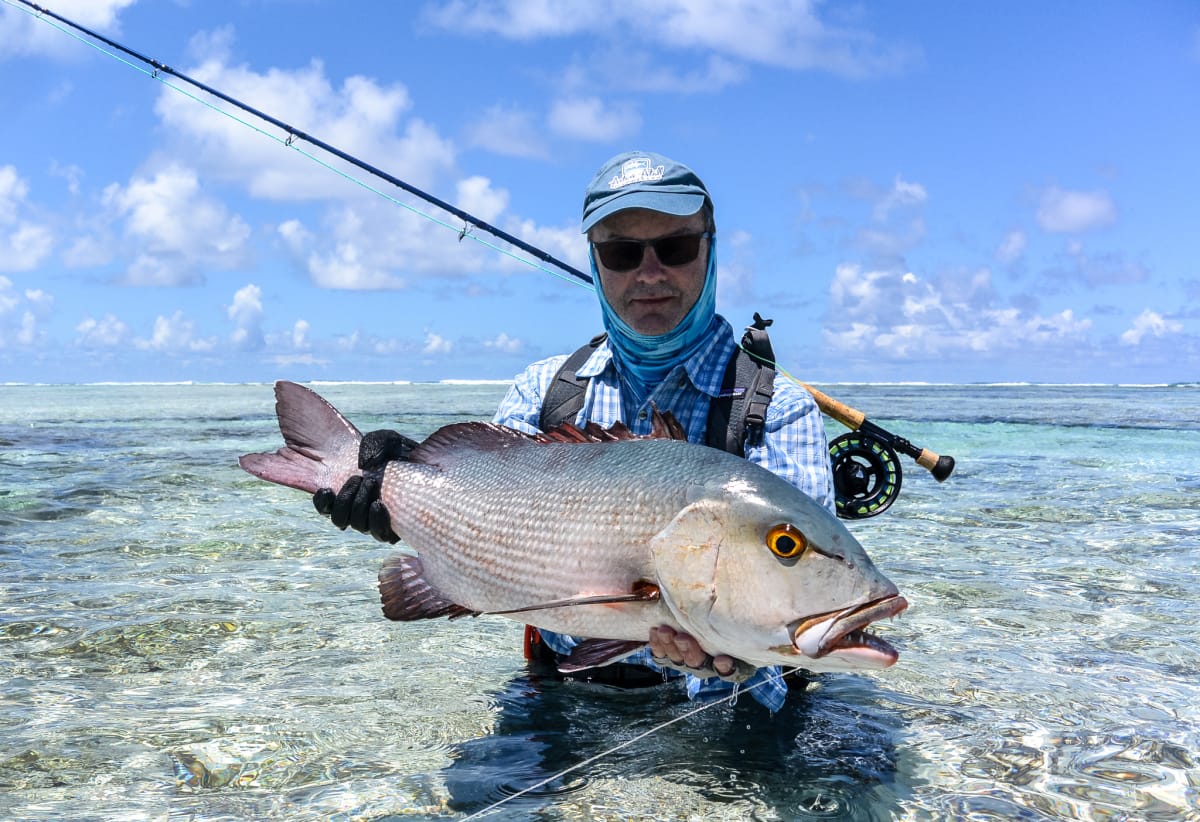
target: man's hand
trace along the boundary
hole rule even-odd
[[[405,458],[419,444],[393,430],[378,430],[367,433],[361,441],[358,460],[362,475],[351,476],[336,494],[329,488],[319,488],[313,497],[313,505],[319,513],[330,516],[332,523],[341,530],[350,527],[364,533],[369,533],[378,540],[391,543],[397,542],[399,538],[391,528],[390,515],[380,498],[384,470],[390,461]]]
[[[727,655],[710,656],[691,635],[674,630],[669,626],[659,626],[650,630],[649,644],[655,663],[660,666],[667,667],[703,678],[716,676],[725,681],[737,683],[743,682],[753,676],[756,670],[754,666]]]

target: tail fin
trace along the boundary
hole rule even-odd
[[[275,384],[276,412],[285,446],[274,453],[247,454],[239,459],[239,465],[248,472],[264,480],[313,493],[320,488],[340,488],[347,478],[358,472],[357,456],[362,433],[322,397],[307,388],[292,382],[280,381]]]

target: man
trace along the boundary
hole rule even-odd
[[[621,420],[637,434],[650,433],[652,407],[674,414],[692,442],[706,443],[710,404],[721,395],[727,367],[738,348],[731,325],[716,313],[716,231],[712,201],[701,179],[689,168],[657,154],[633,151],[609,159],[589,184],[585,193],[582,228],[589,241],[589,259],[607,335],[575,371],[576,379],[587,379],[581,405],[571,421],[581,426],[590,420],[606,427]],[[791,381],[777,380],[766,412],[760,441],[746,443],[744,455],[789,481],[834,512],[831,470],[821,414],[810,394]],[[773,711],[783,704],[787,687],[774,668],[759,670],[712,649],[701,648],[693,638],[665,626],[651,630],[648,647],[614,670],[628,670],[632,663],[662,679],[663,668],[685,673],[690,697],[719,693],[740,682]],[[543,404],[569,354],[536,362],[518,376],[496,413],[494,421],[532,434],[559,421],[543,419]],[[533,645],[543,654],[567,654],[579,639],[542,631],[532,633]],[[358,493],[356,529],[367,530],[363,504],[370,494]],[[401,443],[368,445],[369,434],[363,448],[380,455],[405,446]],[[334,512],[334,522],[345,528],[349,495],[343,488],[341,513]],[[333,504],[331,492],[316,506],[325,514]],[[375,502],[377,522],[386,515]],[[594,669],[597,679],[606,679],[604,669]]]

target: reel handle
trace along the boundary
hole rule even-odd
[[[955,466],[955,461],[953,457],[946,455],[939,455],[927,449],[922,449],[916,459],[917,464],[928,470],[936,481],[941,482],[950,476]]]
[[[811,393],[821,411],[852,430],[861,430],[871,433],[895,449],[915,459],[917,464],[929,471],[936,481],[942,482],[953,472],[955,462],[953,457],[940,455],[928,449],[918,448],[905,439],[892,434],[867,420],[866,416],[863,412],[846,405],[805,383],[800,384]]]

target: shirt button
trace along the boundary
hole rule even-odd
[[[647,412],[643,409],[639,414],[639,420],[643,420],[647,419]]]

